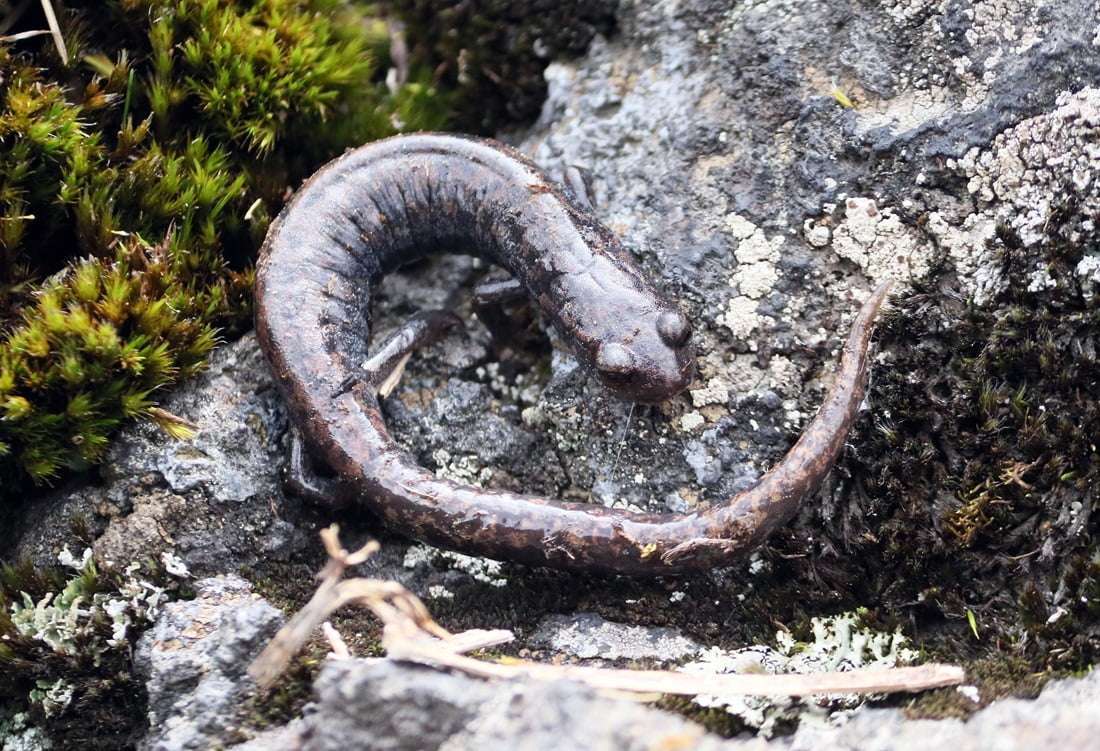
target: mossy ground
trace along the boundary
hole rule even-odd
[[[113,604],[122,605],[132,593],[133,579],[124,571],[91,567],[76,575],[70,570],[36,568],[24,562],[0,567],[0,702],[5,708],[26,712],[31,724],[46,731],[56,748],[105,749],[132,748],[146,728],[146,692],[144,684],[134,673],[131,662],[133,645],[149,623],[136,608],[123,645],[110,644],[115,635],[112,618],[101,605],[92,605],[92,596],[100,594],[115,598]],[[67,595],[77,594],[71,605],[73,631],[77,633],[70,650],[55,650],[43,641],[20,632],[13,620],[11,605],[27,596],[35,603],[52,594],[52,603],[59,603]],[[44,682],[52,684],[60,681],[70,688],[72,699],[58,711],[50,711],[43,703],[26,700]],[[172,580],[157,561],[145,561],[141,578],[171,590],[171,597],[189,597],[189,589]],[[83,544],[78,527],[73,530],[73,544]]]
[[[382,4],[410,29],[410,54],[432,66],[440,86],[457,93],[453,116],[456,129],[491,135],[504,128],[535,121],[547,94],[543,72],[550,59],[582,54],[596,34],[610,34],[614,28],[614,3],[601,0],[590,2],[556,2],[552,0],[392,0]]]

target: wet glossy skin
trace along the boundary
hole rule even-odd
[[[705,512],[690,514],[638,514],[466,486],[434,477],[397,446],[387,432],[373,384],[359,374],[368,354],[370,286],[393,269],[434,252],[476,253],[510,270],[577,354],[608,388],[625,398],[655,403],[681,392],[690,383],[693,359],[688,320],[644,278],[615,237],[514,150],[494,142],[447,135],[426,134],[388,139],[352,151],[323,168],[303,186],[270,229],[257,270],[257,329],[261,344],[312,454],[327,463],[341,480],[342,494],[361,502],[399,530],[430,543],[468,553],[546,566],[637,574],[667,574],[729,563],[733,556],[749,550],[794,513],[802,497],[815,489],[835,461],[862,399],[866,354],[874,316],[887,291],[880,287],[860,312],[844,352],[834,385],[816,418],[786,458],[754,487]]]

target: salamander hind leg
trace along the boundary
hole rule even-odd
[[[513,277],[485,279],[474,288],[473,297],[474,306],[480,311],[483,307],[495,306],[522,301],[527,295],[526,290],[520,281]]]
[[[578,165],[569,164],[557,169],[551,170],[548,174],[551,180],[560,185],[565,195],[580,209],[593,214],[596,208],[594,199],[593,180],[591,172],[587,169]]]
[[[282,470],[282,483],[284,491],[289,495],[297,496],[315,504],[323,506],[343,506],[350,500],[347,490],[335,476],[322,474],[306,448],[304,441],[297,428],[292,427],[289,453]]]

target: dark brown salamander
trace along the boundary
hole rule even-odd
[[[402,264],[439,252],[475,253],[508,269],[587,366],[614,392],[629,399],[654,403],[680,393],[690,382],[694,361],[687,318],[648,283],[613,234],[518,152],[496,142],[439,134],[394,137],[351,151],[315,173],[271,226],[257,270],[257,326],[260,342],[312,455],[329,466],[337,479],[298,483],[302,491],[334,500],[361,501],[394,528],[429,543],[467,553],[552,567],[632,574],[671,574],[726,564],[751,549],[794,514],[802,498],[815,490],[835,462],[863,398],[867,351],[874,318],[887,292],[877,288],[855,321],[832,386],[818,414],[786,457],[752,488],[708,510],[689,514],[640,514],[472,487],[437,478],[400,449],[388,434],[378,402],[413,349],[439,336],[455,320],[447,314],[422,314],[368,357],[369,305],[372,284]],[[292,465],[304,464],[301,447],[296,445]]]

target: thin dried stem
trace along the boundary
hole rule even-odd
[[[42,7],[59,56],[63,64],[67,65],[69,60],[66,45],[61,32],[58,21],[53,8],[51,0],[41,0]]]
[[[341,581],[347,567],[362,562],[379,549],[373,541],[350,555],[340,544],[335,524],[320,534],[330,559],[318,577],[322,580],[312,600],[286,624],[248,670],[261,687],[270,686],[320,623],[341,606],[354,603],[368,608],[383,624],[383,645],[389,658],[453,670],[488,679],[574,680],[602,690],[642,694],[800,696],[837,693],[850,694],[909,692],[960,684],[965,680],[965,672],[958,666],[931,664],[909,667],[809,674],[751,674],[703,675],[672,671],[637,671],[515,661],[493,662],[468,657],[463,653],[512,641],[514,634],[505,630],[474,630],[452,635],[433,620],[423,602],[397,582],[360,578]],[[327,622],[324,630],[337,657],[348,655],[346,643]]]

